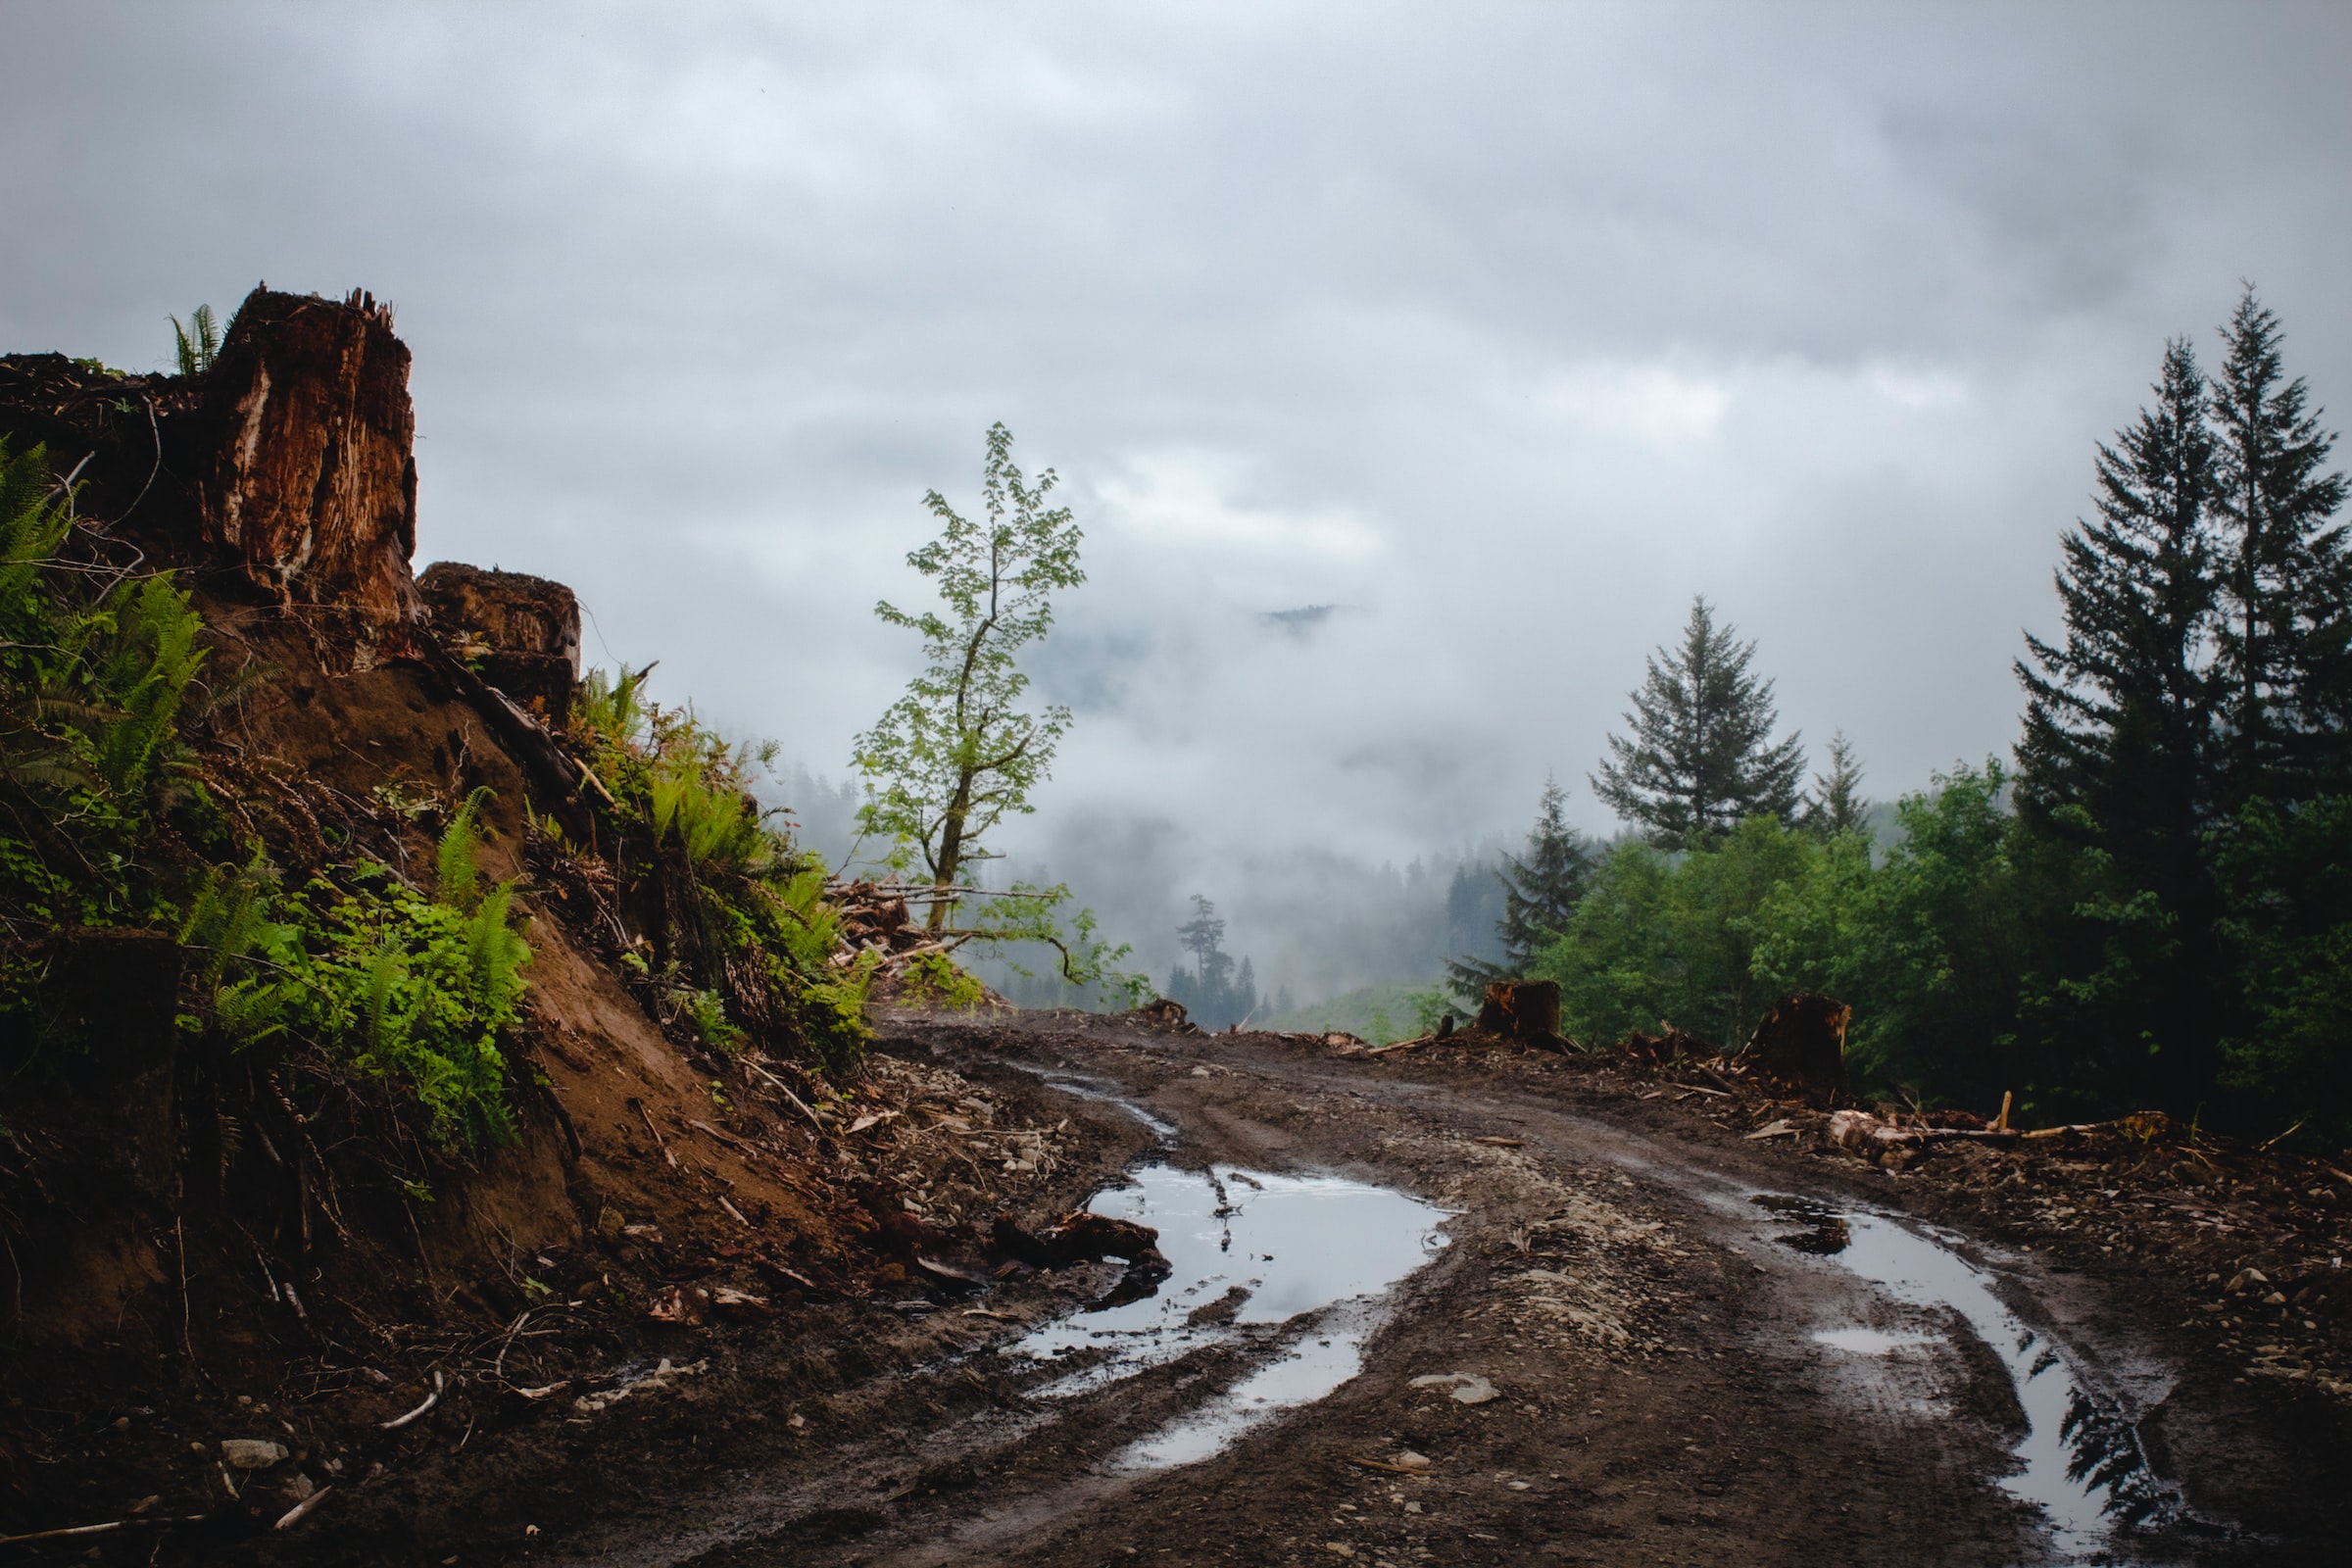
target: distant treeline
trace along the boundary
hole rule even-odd
[[[2009,1090],[2043,1122],[2146,1106],[2273,1136],[2295,1125],[2339,1144],[2352,1133],[2352,572],[2341,517],[2348,491],[2303,381],[2285,374],[2278,320],[2248,291],[2223,331],[2221,368],[2207,375],[2187,340],[2168,343],[2150,407],[2095,453],[2093,514],[2063,536],[2057,581],[2065,633],[2050,643],[2030,637],[2017,667],[2027,704],[2014,760],[1959,766],[1897,804],[1899,837],[1874,845],[1854,757],[1840,740],[1808,790],[1796,737],[1777,738],[1772,684],[1750,670],[1753,652],[1698,603],[1679,647],[1660,650],[1592,785],[1635,832],[1605,848],[1572,834],[1548,791],[1526,855],[1507,863],[1502,958],[1453,966],[1465,994],[1496,971],[1559,981],[1567,1030],[1588,1043],[1673,1026],[1715,1046],[1737,1047],[1779,994],[1820,989],[1853,1004],[1852,1064],[1876,1090],[1989,1109]]]

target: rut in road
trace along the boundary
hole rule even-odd
[[[984,1381],[1002,1396],[978,1413],[877,1430],[819,1410],[826,1445],[791,1474],[745,1473],[629,1528],[574,1541],[575,1560],[610,1564],[1291,1561],[1419,1562],[1742,1560],[1896,1562],[2009,1563],[2079,1555],[2100,1527],[2047,1516],[2045,1499],[2002,1487],[2027,1425],[2002,1355],[1954,1313],[1901,1300],[1832,1258],[1780,1244],[1788,1224],[1749,1200],[1788,1184],[1747,1151],[1702,1148],[1631,1130],[1525,1087],[1432,1085],[1353,1074],[1324,1062],[1144,1038],[937,1030],[893,1046],[956,1067],[1016,1066],[1169,1128],[1143,1157],[1169,1173],[1321,1173],[1445,1210],[1446,1245],[1389,1292],[1354,1304],[1362,1367],[1324,1398],[1226,1429],[1176,1465],[1137,1462],[1153,1439],[1230,1407],[1231,1396],[1331,1321],[1247,1325],[1160,1347],[1124,1376],[1088,1380],[1102,1350],[1033,1358],[1041,1343],[1081,1344],[1083,1315],[1049,1326],[936,1314],[968,1328],[907,1378],[908,1387]],[[2082,1385],[2128,1409],[2131,1370],[2077,1349]],[[1070,1282],[1073,1301],[1113,1285],[1117,1268]]]

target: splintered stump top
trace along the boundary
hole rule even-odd
[[[1480,1031],[1532,1044],[1556,1046],[1564,1043],[1560,1032],[1561,1004],[1559,985],[1551,981],[1495,981],[1487,986],[1476,1025]]]
[[[411,353],[393,333],[389,312],[361,292],[340,302],[256,289],[241,306],[203,386],[200,490],[205,537],[237,558],[248,580],[301,615],[330,667],[364,669],[417,649],[422,612],[410,566],[416,538],[416,475],[413,452],[415,421],[408,387]]]

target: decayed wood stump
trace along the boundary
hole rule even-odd
[[[1783,998],[1763,1016],[1741,1055],[1759,1071],[1802,1089],[1810,1096],[1834,1098],[1846,1092],[1845,1038],[1852,1011],[1848,1004],[1812,992]]]
[[[575,593],[564,584],[526,574],[484,569],[451,561],[429,566],[417,581],[432,631],[453,656],[476,668],[484,681],[558,730],[566,724],[572,693],[580,673],[580,611]]]
[[[1560,1032],[1560,991],[1557,983],[1549,981],[1496,981],[1487,985],[1476,1026],[1483,1032],[1553,1048],[1565,1045]]]
[[[205,537],[239,561],[246,577],[309,624],[322,660],[334,671],[358,671],[419,649],[421,607],[409,564],[415,548],[416,493],[409,351],[393,333],[389,310],[358,290],[343,303],[256,289],[238,310],[212,369],[204,375],[199,494]]]

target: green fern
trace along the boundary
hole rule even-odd
[[[526,987],[518,972],[531,958],[531,948],[510,925],[513,885],[501,884],[487,895],[466,926],[465,937],[468,985],[476,1013],[490,1018],[510,1017]]]
[[[471,912],[479,901],[479,875],[477,855],[482,836],[479,821],[480,808],[493,795],[488,785],[474,788],[445,829],[436,846],[436,901],[462,912]]]
[[[216,362],[220,342],[220,336],[214,312],[208,303],[197,307],[192,314],[190,327],[183,327],[176,316],[171,318],[175,338],[175,353],[178,373],[186,377],[208,372]]]

